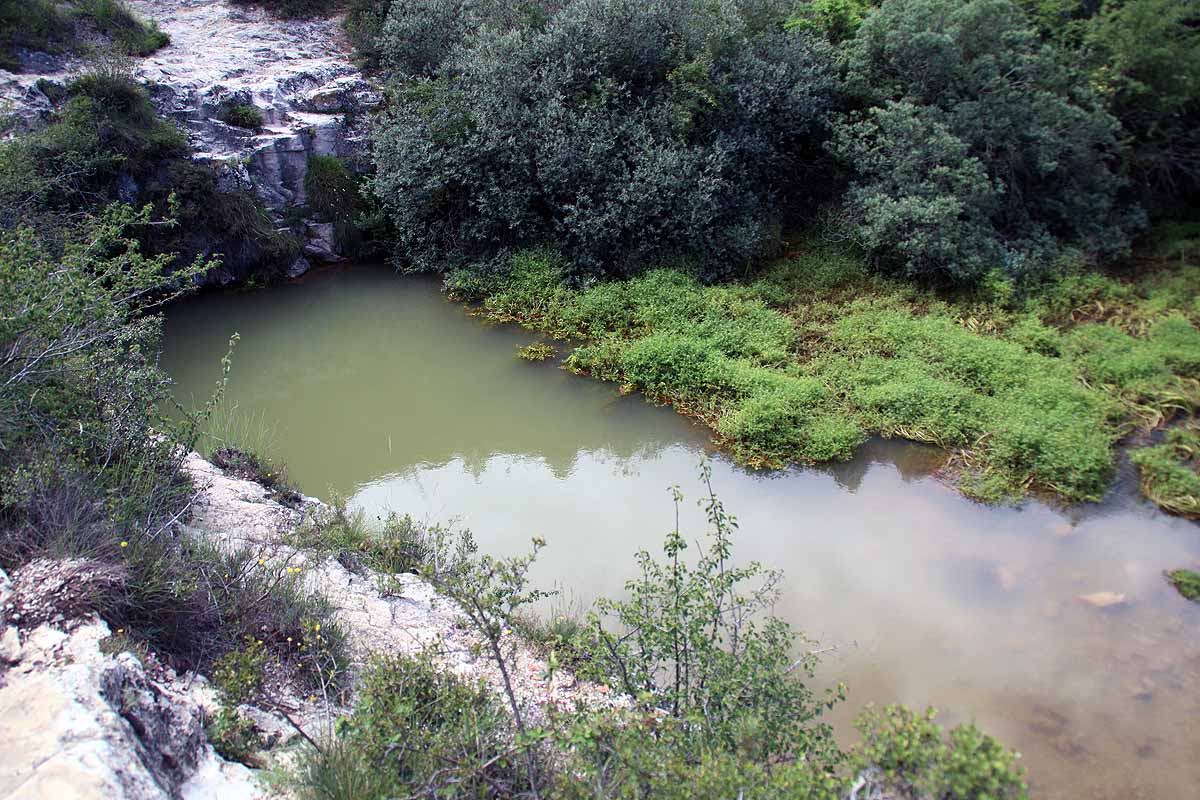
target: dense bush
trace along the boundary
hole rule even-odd
[[[1105,111],[1083,75],[1065,65],[1054,49],[1041,43],[1022,11],[1008,0],[885,0],[878,11],[868,16],[847,49],[850,85],[871,107],[848,116],[839,124],[833,147],[855,179],[846,200],[847,227],[878,263],[911,275],[972,282],[994,268],[1016,277],[1042,272],[1064,247],[1102,256],[1123,252],[1135,217],[1121,211],[1121,151],[1118,123]]]
[[[315,155],[309,158],[304,180],[308,209],[317,219],[334,223],[334,237],[341,252],[352,258],[360,258],[378,254],[392,238],[385,216],[379,205],[364,187],[365,177],[353,173],[345,162],[335,156]]]
[[[1179,199],[1194,199],[1200,187],[1200,7],[1186,0],[1111,0],[1105,3],[1101,12],[1088,23],[1083,38],[1085,56],[1095,73],[1113,114],[1121,121],[1133,142],[1133,169],[1147,191],[1147,200],[1164,205]]]
[[[571,280],[625,272],[649,263],[685,256],[699,263],[708,275],[726,274],[771,251],[788,208],[820,196],[826,187],[815,175],[816,148],[833,94],[832,53],[827,43],[780,30],[786,6],[762,5],[761,13],[675,0],[632,1],[575,0],[532,24],[504,20],[468,32],[434,23],[459,7],[439,0],[427,5],[396,4],[384,30],[385,55],[418,75],[398,86],[395,104],[376,129],[376,192],[393,216],[406,264],[426,268],[462,267],[485,262],[502,267],[502,255],[519,246],[541,242],[554,244],[570,257],[565,272]],[[429,24],[430,34],[415,35],[407,26]],[[470,6],[486,18],[491,5]]]

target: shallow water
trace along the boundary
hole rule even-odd
[[[845,465],[768,474],[746,472],[718,455],[714,463],[714,487],[740,523],[738,553],[785,571],[784,593],[776,612],[833,651],[825,656],[818,679],[848,684],[849,700],[833,714],[842,737],[852,740],[851,718],[867,702],[938,706],[946,723],[971,718],[1022,752],[1036,798],[1194,798],[1200,778],[1200,607],[1177,596],[1160,575],[1167,568],[1200,566],[1200,526],[1160,514],[1129,489],[1128,475],[1103,503],[1061,511],[1033,501],[1016,508],[989,508],[966,500],[930,476],[942,458],[933,448],[876,440]],[[313,274],[299,283],[265,291],[206,295],[170,308],[162,359],[183,402],[210,392],[230,333],[241,333],[226,399],[246,415],[261,415],[274,429],[269,450],[303,492],[324,497],[339,493],[373,512],[395,511],[470,527],[485,552],[521,552],[534,534],[548,540],[536,572],[543,585],[559,584],[576,603],[620,591],[636,549],[656,546],[674,521],[667,486],[678,483],[686,494],[684,532],[693,538],[704,532],[695,465],[708,448],[706,433],[669,410],[618,394],[614,386],[572,376],[549,363],[532,364],[516,359],[515,348],[537,339],[527,331],[482,323],[442,297],[432,282],[361,266]],[[1097,610],[1077,598],[1098,591],[1124,592],[1131,602],[1122,608]]]

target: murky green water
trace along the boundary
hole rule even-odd
[[[1062,512],[1032,501],[1019,508],[990,508],[968,502],[929,476],[940,460],[936,450],[876,441],[847,465],[769,475],[747,473],[719,457],[714,465],[716,489],[741,522],[740,554],[786,571],[785,595],[777,611],[824,645],[839,646],[823,663],[822,680],[847,682],[851,697],[835,718],[849,739],[849,719],[865,702],[935,704],[949,721],[972,717],[1023,752],[1037,798],[1193,798],[1200,783],[1200,606],[1180,599],[1161,579],[1164,568],[1200,565],[1200,527],[1159,514],[1125,489],[1103,503]],[[271,451],[303,491],[327,498],[335,491],[372,510],[395,510],[438,521],[459,520],[490,553],[522,551],[533,534],[548,539],[538,576],[580,602],[619,591],[637,548],[656,545],[674,519],[666,486],[679,482],[690,499],[699,496],[695,465],[706,449],[707,435],[671,412],[545,364],[520,362],[514,349],[535,339],[529,332],[483,324],[441,297],[432,281],[399,278],[385,269],[363,267],[314,274],[298,284],[257,292],[203,296],[170,309],[163,361],[183,400],[210,392],[230,333],[241,332],[227,397],[245,415],[261,415],[274,427]],[[1077,598],[1097,590],[1127,594],[1129,605],[1098,611]],[[703,532],[701,513],[688,502],[685,523],[694,536]]]

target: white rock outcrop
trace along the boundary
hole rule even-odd
[[[166,670],[154,678],[132,653],[105,655],[99,645],[110,633],[106,624],[92,617],[63,625],[43,624],[31,630],[6,626],[0,676],[0,797],[4,800],[216,800],[258,800],[266,797],[251,770],[219,759],[204,736],[202,708],[188,691],[187,683]]]
[[[229,4],[228,0],[126,0],[144,18],[155,21],[171,38],[170,44],[138,62],[137,73],[147,84],[159,112],[175,121],[187,132],[197,160],[212,163],[223,189],[251,189],[279,224],[292,208],[306,205],[305,178],[310,157],[333,154],[357,168],[367,156],[366,117],[381,101],[381,94],[352,63],[352,48],[342,28],[340,15],[322,19],[286,19],[272,16],[258,6]],[[34,126],[52,111],[52,103],[39,87],[39,80],[62,84],[86,65],[80,58],[28,54],[25,73],[14,74],[0,69],[0,108],[6,107]],[[307,225],[302,257],[285,270],[291,278],[303,273],[312,261],[336,261],[341,258],[328,225]],[[263,125],[257,132],[221,121],[222,111],[233,106],[252,106],[262,115]],[[234,277],[217,275],[212,279],[218,284]]]

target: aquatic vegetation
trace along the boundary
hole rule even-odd
[[[1051,492],[1071,501],[1099,499],[1112,476],[1117,443],[1133,429],[1150,429],[1191,414],[1200,403],[1200,386],[1195,377],[1200,351],[1200,331],[1195,327],[1196,266],[1161,268],[1135,284],[1100,275],[1072,276],[1018,296],[1004,280],[973,294],[940,295],[904,282],[872,274],[854,250],[804,239],[793,254],[740,283],[705,285],[682,269],[654,269],[631,278],[572,289],[562,282],[564,263],[548,250],[522,251],[513,258],[506,278],[449,281],[456,294],[483,299],[482,313],[495,320],[517,322],[559,338],[585,339],[565,360],[574,372],[614,382],[704,421],[741,463],[766,466],[848,459],[867,435],[896,436],[940,445],[958,454],[953,466],[963,491],[987,501],[1020,496],[1031,490]]]
[[[1166,573],[1167,579],[1183,597],[1189,600],[1200,602],[1200,573],[1186,569],[1177,569]]]
[[[553,357],[557,351],[553,346],[545,343],[539,342],[518,348],[518,356],[522,359],[528,361],[542,361]]]
[[[1163,444],[1134,450],[1129,457],[1139,468],[1143,493],[1155,503],[1166,510],[1183,516],[1195,518],[1200,517],[1200,436],[1193,430],[1182,428],[1169,430]]]

